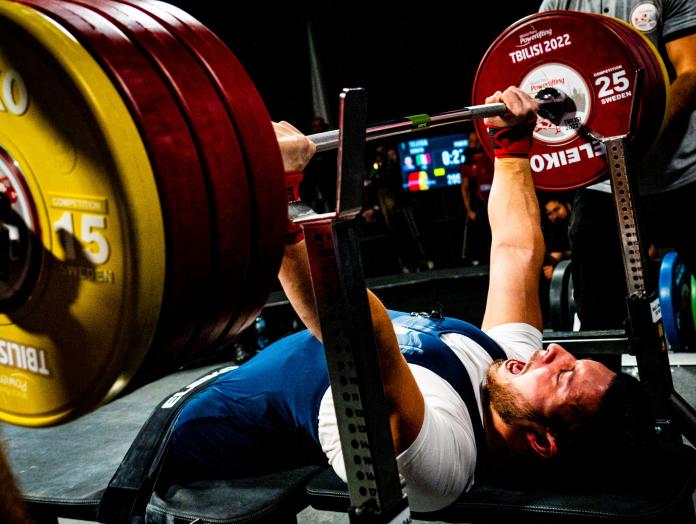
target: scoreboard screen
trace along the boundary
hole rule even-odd
[[[465,151],[469,144],[467,136],[458,134],[411,140],[400,143],[398,148],[402,174],[403,188],[413,192],[459,185],[461,184],[460,166],[465,162]]]

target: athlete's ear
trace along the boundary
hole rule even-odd
[[[537,425],[525,429],[525,436],[527,444],[533,453],[544,459],[553,458],[557,453],[557,449],[555,436],[546,428]]]

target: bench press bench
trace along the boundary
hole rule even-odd
[[[420,520],[449,522],[522,524],[531,523],[550,524],[610,522],[633,522],[661,524],[676,523],[682,524],[696,523],[692,495],[696,486],[696,450],[686,445],[666,445],[657,450],[657,472],[641,491],[608,491],[591,486],[575,492],[553,490],[548,487],[527,486],[523,488],[489,484],[476,485],[453,504],[442,510],[431,513],[412,512],[413,517]],[[337,477],[332,470],[328,470],[308,481],[307,492],[312,507],[319,510],[344,512],[348,510],[349,498],[346,484]]]

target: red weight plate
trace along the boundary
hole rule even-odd
[[[619,34],[626,43],[628,49],[636,55],[645,75],[640,96],[639,113],[636,120],[641,124],[635,131],[636,135],[632,149],[635,157],[639,158],[649,151],[657,138],[663,123],[666,106],[666,87],[659,58],[649,46],[644,37],[628,24],[617,19],[605,17],[603,23]]]
[[[243,292],[249,306],[247,315],[242,315],[230,325],[229,334],[234,335],[251,323],[262,307],[269,293],[278,271],[284,248],[287,214],[287,207],[284,187],[282,162],[268,114],[262,101],[247,74],[232,53],[222,41],[201,23],[183,11],[171,5],[151,0],[120,0],[147,12],[157,19],[184,43],[194,51],[218,88],[222,98],[226,101],[229,114],[236,127],[237,135],[247,160],[247,170],[252,174],[252,198],[256,208],[256,221],[252,236],[257,242],[252,260],[252,273]]]
[[[637,129],[636,145],[633,149],[635,157],[639,158],[645,155],[654,144],[660,133],[665,114],[667,95],[666,87],[659,64],[657,55],[647,46],[647,42],[637,31],[625,24],[618,22],[627,36],[635,42],[633,49],[641,52],[646,78],[641,97],[641,111],[645,112],[645,116],[639,115],[638,121],[641,122],[641,127]]]
[[[159,74],[171,87],[176,100],[191,129],[208,181],[208,196],[212,218],[211,233],[214,240],[212,253],[213,269],[208,278],[208,296],[205,309],[191,312],[199,315],[198,341],[189,344],[185,360],[193,353],[210,346],[221,334],[231,319],[239,315],[242,298],[238,294],[246,279],[249,264],[251,211],[249,201],[249,185],[242,155],[233,126],[215,89],[191,52],[163,26],[146,13],[129,5],[101,0],[70,0],[100,13],[120,29],[147,55],[151,57]]]
[[[190,132],[167,86],[153,69],[150,63],[121,31],[102,16],[81,6],[52,0],[22,0],[27,4],[43,12],[68,29],[92,54],[117,85],[141,130],[157,179],[166,230],[167,262],[165,289],[161,315],[154,341],[147,358],[157,358],[161,371],[174,364],[193,334],[194,326],[190,312],[202,310],[205,302],[205,288],[200,282],[210,269],[211,240],[205,180]]]
[[[614,19],[608,19],[610,25],[614,26],[616,31],[624,34],[630,48],[635,52],[639,52],[646,76],[641,96],[640,112],[638,120],[641,124],[636,130],[635,144],[632,150],[636,158],[640,158],[648,152],[655,143],[659,135],[664,121],[667,104],[667,86],[664,75],[664,65],[658,54],[641,34],[631,26],[624,22]]]
[[[650,128],[654,121],[653,116],[656,112],[650,109],[650,104],[655,102],[655,93],[651,87],[654,82],[654,73],[647,61],[647,56],[644,52],[641,37],[620,21],[610,17],[602,16],[599,20],[608,32],[612,32],[623,44],[625,50],[633,56],[635,66],[634,77],[640,69],[641,78],[640,89],[636,86],[636,92],[638,96],[638,103],[634,105],[636,128],[632,130],[633,134],[631,141],[633,156],[639,156],[648,149],[651,141],[647,139],[647,133],[642,133],[644,129]],[[633,97],[634,103],[637,98]]]
[[[635,55],[627,50],[623,41],[613,32],[606,29],[600,15],[565,11],[536,14],[521,20],[506,30],[488,49],[479,67],[474,84],[473,103],[482,103],[489,94],[513,84],[533,94],[544,87],[555,87],[563,91],[573,99],[577,112],[564,116],[559,126],[539,117],[534,134],[534,142],[530,158],[536,187],[547,190],[559,190],[580,187],[598,180],[606,174],[606,164],[603,147],[580,132],[583,127],[603,136],[612,136],[627,133],[634,90],[634,72],[639,66]],[[483,136],[483,122],[476,122],[477,131]],[[484,139],[483,144],[491,155],[492,150],[488,141]]]

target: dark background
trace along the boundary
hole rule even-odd
[[[312,108],[307,30],[308,22],[312,26],[331,119],[335,122],[338,94],[343,87],[366,87],[369,95],[369,121],[375,122],[410,114],[442,112],[468,105],[471,100],[471,88],[477,67],[487,48],[502,31],[513,22],[536,11],[541,0],[524,0],[513,2],[453,2],[423,1],[414,4],[374,1],[372,5],[356,2],[328,2],[289,7],[261,1],[243,3],[199,0],[170,0],[202,21],[225,41],[250,74],[274,120],[289,120],[304,130],[313,115]]]

